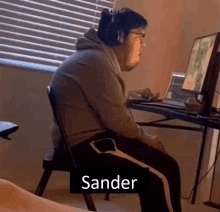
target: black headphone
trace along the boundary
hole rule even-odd
[[[119,27],[117,22],[116,21],[116,17],[118,18],[120,17],[117,17],[120,12],[119,10],[115,9],[111,9],[107,12],[109,13],[111,17],[111,21],[109,25],[106,27],[105,32],[105,37],[109,45],[119,45],[123,43],[124,41],[124,34],[123,30]]]

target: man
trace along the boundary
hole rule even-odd
[[[130,71],[134,69],[140,61],[140,56],[145,45],[144,41],[145,31],[148,23],[141,15],[129,9],[125,8],[124,9],[111,11],[104,9],[101,16],[98,32],[92,29],[86,32],[83,37],[78,39],[76,43],[76,48],[77,52],[68,58],[58,69],[55,73],[51,82],[51,87],[57,92],[59,111],[77,164],[94,167],[136,167],[133,163],[121,159],[98,155],[89,145],[90,142],[98,139],[110,137],[114,139],[119,150],[150,166],[150,192],[146,194],[139,194],[142,211],[172,211],[181,212],[180,195],[180,175],[178,165],[174,159],[167,154],[162,144],[153,136],[148,135],[145,131],[140,128],[128,114],[127,107],[127,97],[125,94],[125,85],[120,75],[122,71]],[[54,121],[52,133],[52,138],[55,149],[61,138],[58,127]],[[166,177],[166,182],[161,180],[161,176]]]

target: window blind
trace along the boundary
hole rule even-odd
[[[97,30],[101,12],[105,8],[113,8],[113,4],[114,0],[0,0],[0,63],[4,64],[55,71],[58,66],[69,56],[75,52],[75,43],[77,38],[82,36],[85,32],[92,27]]]

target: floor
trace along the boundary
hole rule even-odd
[[[92,197],[95,203],[98,212],[108,211],[111,212],[140,212],[139,199],[137,194],[110,194],[110,201],[106,201],[104,200],[105,194],[92,194]],[[67,205],[84,209],[87,209],[86,205],[84,201],[83,196],[82,194],[71,194],[70,195],[69,190],[62,189],[64,190],[46,190],[43,196],[43,197],[59,203]],[[219,210],[200,204],[193,205],[184,200],[182,200],[182,212],[219,212]]]

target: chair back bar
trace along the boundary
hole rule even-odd
[[[56,95],[54,90],[49,86],[47,88],[47,92],[48,96],[53,112],[55,119],[61,132],[62,136],[62,138],[58,145],[57,149],[55,151],[55,156],[56,156],[58,151],[62,146],[64,140],[64,143],[67,149],[67,154],[69,154],[72,168],[76,168],[77,167],[72,153],[71,151],[70,144],[64,129],[61,118],[60,119],[59,113],[57,109]],[[92,198],[90,194],[86,193],[83,193],[84,198],[86,202],[88,209],[88,210],[96,212],[97,211]]]
[[[60,148],[61,148],[63,144],[63,139],[64,141],[64,142],[68,152],[67,152],[69,155],[72,162],[71,161],[72,168],[76,168],[76,164],[72,153],[71,151],[70,144],[64,129],[61,118],[60,117],[57,108],[56,99],[56,95],[53,89],[49,86],[47,86],[47,92],[48,96],[53,112],[55,118],[59,128],[62,135],[62,139],[59,143],[57,149],[55,151],[55,156],[57,152]]]

